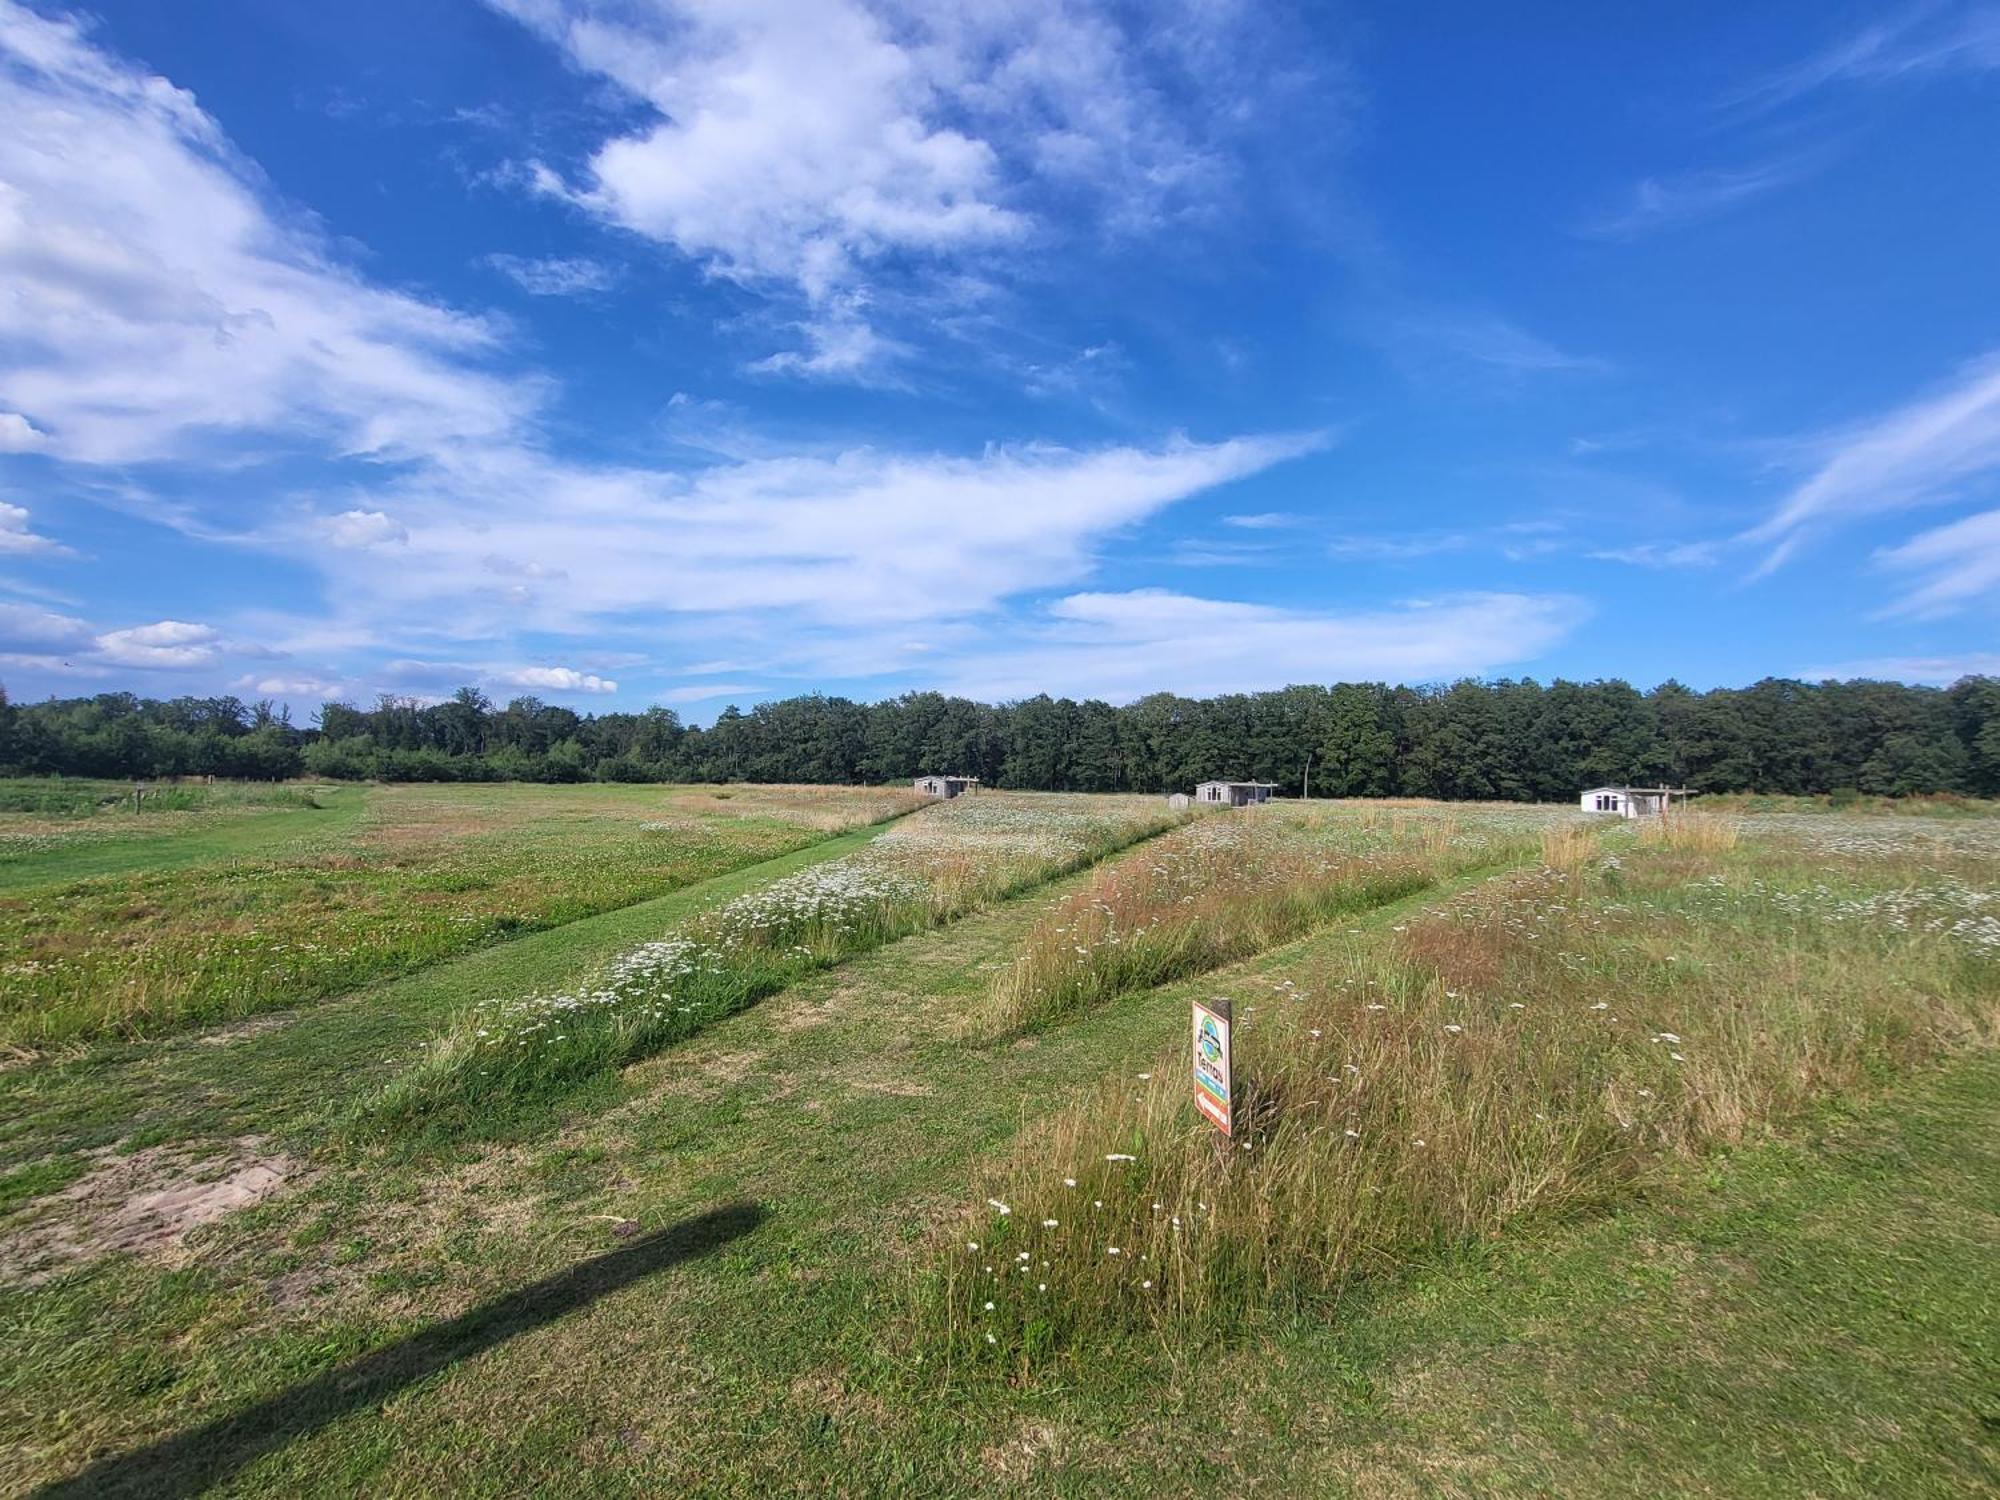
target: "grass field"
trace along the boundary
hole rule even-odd
[[[548,920],[221,1025],[83,1031],[0,1072],[0,1489],[47,1494],[774,1494],[1969,1495],[1994,1489],[2000,1256],[2000,1057],[1993,1048],[2000,921],[2000,820],[1772,809],[1675,841],[1587,830],[1565,809],[1280,807],[1224,816],[1223,856],[1140,801],[981,798],[783,848],[573,920]],[[806,951],[769,991],[578,1074],[567,1089],[473,1134],[355,1136],[353,1114],[498,1001],[573,993],[647,945],[740,933],[747,918],[776,952]],[[344,857],[392,825],[415,868],[589,824],[603,865],[675,818],[768,834],[773,810],[667,789],[455,789],[429,812],[369,788],[351,805],[244,816],[346,819],[287,834],[275,866]],[[1051,1007],[1027,1033],[993,1023],[1011,973],[1060,926],[1111,905],[1085,950],[1180,922],[1171,962],[1089,963],[1085,1002]],[[1187,1001],[1217,993],[1237,1002],[1248,1146],[1219,1159],[1184,1098]],[[175,867],[196,890],[229,880],[235,854]],[[1276,900],[1298,880],[1339,900]],[[547,879],[592,879],[551,853]]]
[[[136,1038],[187,1025],[239,1018],[341,991],[521,932],[568,923],[801,847],[826,833],[892,817],[914,804],[903,792],[747,789],[731,799],[651,787],[509,788],[403,786],[316,792],[305,802],[213,798],[191,808],[140,814],[109,813],[55,830],[31,813],[14,843],[0,816],[0,952],[0,1047],[39,1048],[108,1032]]]

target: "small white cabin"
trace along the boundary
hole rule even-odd
[[[1195,789],[1194,800],[1199,804],[1237,807],[1263,804],[1269,800],[1277,784],[1251,781],[1216,781],[1201,782]]]
[[[1691,794],[1687,789],[1661,787],[1599,787],[1582,792],[1579,806],[1585,811],[1632,819],[1659,816],[1671,811],[1676,801],[1684,805]]]
[[[945,799],[954,798],[977,787],[980,779],[973,777],[932,775],[916,777],[913,784],[917,791]]]
[[[1191,798],[1187,793],[1178,792],[1168,795],[1167,801],[1169,808],[1176,811],[1186,810],[1191,804]]]

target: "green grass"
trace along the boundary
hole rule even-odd
[[[1871,1078],[1866,1107],[1822,1103],[1754,1144],[1661,1169],[1611,1208],[1541,1220],[1492,1241],[1434,1246],[1362,1285],[1196,1349],[1172,1337],[1119,1338],[1062,1367],[1012,1379],[945,1365],[906,1313],[906,1274],[1019,1134],[1111,1077],[1147,1070],[1184,1025],[1187,987],[1135,994],[1019,1043],[982,1043],[973,1025],[989,985],[1061,886],[851,958],[589,1087],[542,1134],[435,1157],[344,1159],[330,1133],[330,1110],[383,1079],[448,1014],[485,994],[561,984],[582,965],[658,930],[663,908],[619,910],[302,1010],[284,1026],[213,1045],[191,1036],[0,1072],[0,1166],[11,1169],[125,1138],[210,1150],[259,1133],[312,1169],[283,1195],[195,1234],[178,1258],[106,1258],[36,1287],[0,1286],[0,1491],[27,1490],[136,1453],[136,1464],[96,1471],[88,1493],[178,1493],[215,1478],[218,1493],[1192,1495],[1223,1489],[1288,1494],[1950,1495],[1990,1492],[1995,1342],[1987,1309],[1999,1303],[2000,1059],[1984,1050]],[[1400,941],[1426,910],[1481,888],[1468,878],[1317,933],[1205,980],[1232,990],[1302,975],[1359,944]],[[616,1256],[691,1217],[753,1203],[731,1237],[623,1282]],[[44,1196],[18,1205],[6,1227],[74,1210]],[[769,869],[665,898],[714,901]]]
[[[539,1117],[591,1081],[678,1042],[811,974],[1041,886],[1176,826],[1150,799],[1070,797],[1026,799],[989,794],[922,812],[885,839],[838,861],[767,884],[588,971],[554,994],[503,995],[462,1013],[419,1061],[355,1110],[349,1133],[358,1140],[402,1150],[439,1141],[502,1136]]]
[[[356,834],[365,808],[366,790],[356,787],[274,790],[290,793],[286,800],[235,800],[190,809],[132,814],[113,812],[43,833],[41,819],[0,820],[0,892],[62,886],[88,879],[174,870],[227,859],[279,856],[287,852],[336,847]]]
[[[1113,1078],[1027,1136],[1006,1163],[965,1184],[972,1208],[941,1230],[925,1289],[926,1325],[959,1356],[1012,1369],[1059,1362],[1134,1333],[1204,1343],[1391,1271],[1431,1248],[1507,1234],[1626,1200],[1664,1164],[1757,1137],[1826,1097],[1855,1097],[1951,1048],[1991,1044],[2000,1034],[1999,893],[1924,861],[1812,858],[1756,843],[1732,850],[1644,844],[1578,872],[1535,870],[1488,883],[1436,911],[1287,964],[1277,986],[1242,980],[1216,991],[1236,1000],[1237,1134],[1224,1154],[1188,1099],[1188,1040],[1180,1034],[1136,1080]],[[1023,1278],[1005,1267],[1024,1255],[1038,1274]]]
[[[1347,810],[1315,813],[1294,804],[1261,809],[1253,816],[1226,814],[1202,818],[1156,844],[1103,867],[1089,884],[1050,909],[994,984],[992,1012],[996,1032],[1012,1035],[1046,1028],[1118,996],[1209,971],[1295,938],[1317,926],[1407,897],[1445,877],[1527,858],[1536,841],[1519,831],[1460,827],[1455,818],[1435,818],[1420,832],[1392,832]]]
[[[137,795],[132,781],[63,777],[0,777],[0,814],[30,814],[43,819],[77,820],[99,818],[140,822],[165,814],[259,807],[310,807],[330,788],[281,783],[192,781],[143,784]]]
[[[801,799],[812,826],[779,819],[783,802],[765,802],[770,815],[749,817],[680,808],[674,788],[583,787],[382,787],[329,793],[327,807],[197,821],[183,834],[85,845],[17,859],[0,892],[0,1046],[44,1048],[109,1034],[138,1038],[293,1006],[500,941],[623,906],[810,844],[840,812],[820,788]],[[849,825],[878,816],[879,795],[849,791]]]
[[[556,988],[577,973],[717,904],[862,847],[882,831],[868,826],[643,902],[475,952],[240,1030],[176,1036],[153,1042],[108,1041],[42,1064],[0,1071],[0,1163],[23,1163],[51,1149],[71,1156],[137,1137],[148,1144],[268,1135],[308,1149],[326,1143],[327,1116],[397,1076],[457,1013],[492,997]]]

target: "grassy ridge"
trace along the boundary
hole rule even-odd
[[[1591,867],[1508,878],[1238,1000],[1239,1134],[1226,1152],[1189,1106],[1185,1043],[1133,1080],[1112,1082],[1038,1131],[985,1185],[991,1207],[971,1213],[942,1249],[925,1293],[930,1323],[959,1349],[1012,1362],[1098,1345],[1120,1330],[1166,1326],[1197,1337],[1298,1308],[1428,1249],[1615,1202],[1657,1164],[1741,1140],[1830,1093],[1852,1093],[1957,1044],[1991,1041],[2000,1025],[2000,921],[1988,914],[1991,896],[1937,866],[1856,856],[1830,884],[1829,859],[1778,847],[1708,848],[1700,838],[1653,841]]]
[[[993,1025],[1000,1034],[1018,1034],[1055,1024],[1115,996],[1214,969],[1292,939],[1326,921],[1403,898],[1463,870],[1526,856],[1533,841],[1518,831],[1468,830],[1450,815],[1413,821],[1406,813],[1395,822],[1345,811],[1326,812],[1268,808],[1251,815],[1206,816],[1137,856],[1116,862],[1050,910],[994,985]]]
[[[860,852],[762,888],[697,918],[679,930],[618,955],[560,992],[495,997],[464,1012],[414,1065],[358,1108],[350,1129],[360,1139],[387,1141],[413,1133],[449,1137],[505,1131],[514,1112],[543,1113],[550,1103],[599,1075],[655,1053],[816,971],[975,911],[1082,868],[1179,822],[1150,799],[1043,796],[1024,800],[991,793],[918,815]]]

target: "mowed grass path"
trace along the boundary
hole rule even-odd
[[[673,787],[390,786],[334,790],[328,808],[245,813],[231,807],[184,815],[192,825],[172,833],[107,814],[82,830],[83,843],[0,860],[12,883],[0,887],[0,1046],[41,1052],[114,1036],[137,1041],[307,1003],[470,951],[638,902],[816,843],[829,831],[908,811],[913,795],[892,789],[781,788],[704,795]]]
[[[1193,985],[1132,997],[1024,1044],[969,1044],[965,1023],[1042,903],[1032,897],[822,974],[625,1075],[558,1137],[460,1160],[340,1169],[211,1233],[189,1270],[125,1264],[0,1303],[19,1362],[0,1389],[0,1437],[25,1480],[77,1473],[90,1453],[125,1453],[239,1412],[245,1423],[92,1475],[84,1491],[182,1494],[211,1477],[238,1493],[1188,1494],[1259,1485],[1284,1493],[1965,1493],[1982,1472],[1975,1417],[1962,1400],[1993,1351],[1980,1314],[2000,1292],[1989,1248],[2000,1187],[2000,1066],[1979,1058],[1923,1080],[1814,1143],[1763,1148],[1682,1176],[1647,1208],[1426,1268],[1343,1311],[1191,1362],[1170,1348],[1125,1350],[1081,1379],[955,1384],[923,1369],[896,1330],[904,1264],[927,1225],[961,1200],[972,1159],[1116,1067],[1146,1068],[1182,1022],[1187,995],[1349,940],[1341,926]],[[586,1297],[521,1289],[576,1265],[611,1267],[654,1232],[740,1204],[725,1241],[628,1283],[607,1272]],[[261,1072],[282,1032],[236,1044]],[[1402,921],[1420,896],[1353,925]]]
[[[74,1152],[121,1142],[127,1146],[252,1134],[309,1139],[323,1131],[329,1106],[394,1076],[454,1012],[487,996],[530,993],[568,983],[579,969],[657,936],[691,914],[812,865],[839,858],[878,837],[887,825],[876,825],[829,838],[653,899],[523,937],[295,1011],[152,1043],[102,1045],[74,1059],[0,1073],[0,1168],[53,1152]]]
[[[318,848],[332,848],[358,831],[368,795],[366,787],[313,787],[312,794],[320,806],[233,807],[218,813],[159,814],[157,827],[110,813],[99,818],[111,836],[0,859],[0,890],[13,890],[106,876],[179,869],[211,861],[247,857],[266,858]]]

